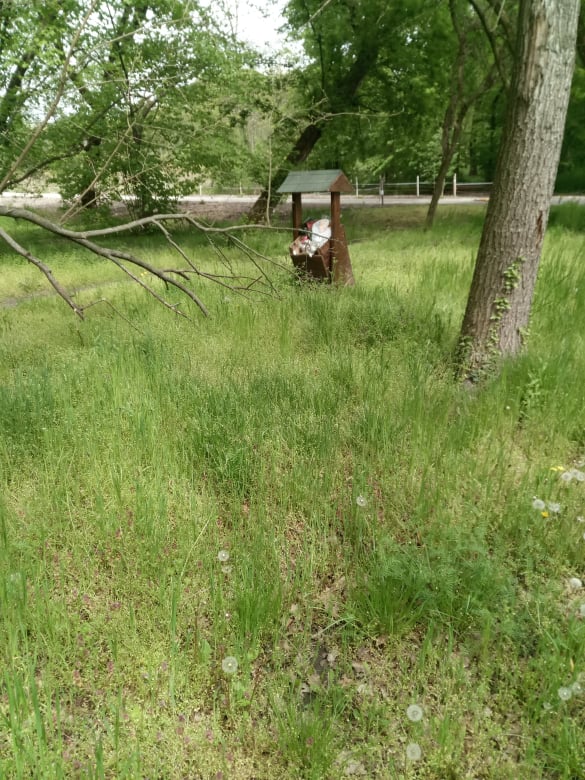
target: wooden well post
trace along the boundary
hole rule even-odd
[[[279,193],[290,193],[292,197],[292,219],[293,241],[302,233],[302,193],[312,193],[329,192],[331,197],[330,208],[330,216],[331,238],[312,256],[305,254],[291,254],[295,267],[309,276],[345,286],[353,286],[355,282],[351,265],[345,232],[341,222],[341,192],[353,192],[352,185],[341,170],[317,170],[319,171],[291,172],[278,190]]]

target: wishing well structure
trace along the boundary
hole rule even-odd
[[[292,215],[293,241],[289,250],[294,266],[303,276],[345,286],[355,285],[345,231],[341,223],[341,193],[353,192],[352,186],[342,170],[291,171],[277,192],[292,195]],[[302,209],[302,195],[309,193],[330,193],[330,218],[303,222]]]

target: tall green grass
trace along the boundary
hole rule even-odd
[[[583,591],[570,589],[569,579],[584,576],[585,482],[562,480],[563,471],[583,468],[585,433],[581,386],[585,373],[582,238],[574,218],[559,210],[547,237],[527,352],[472,394],[453,383],[452,360],[481,225],[482,211],[443,212],[435,232],[423,233],[421,212],[386,208],[345,214],[357,284],[351,291],[298,286],[282,275],[278,297],[251,304],[212,286],[203,290],[212,318],[180,321],[132,286],[111,286],[106,294],[134,327],[108,309],[95,307],[81,324],[54,298],[33,299],[0,311],[0,601],[0,775],[4,777],[333,778],[355,774],[370,778],[579,778],[584,772],[583,693],[562,701],[557,690],[585,681]],[[50,262],[73,280],[87,271],[83,257],[62,257],[54,244],[44,248]],[[167,266],[166,247],[145,236],[127,239]],[[18,294],[20,262],[5,258],[5,296]],[[201,241],[183,236],[206,264],[216,262]],[[414,701],[423,707],[423,720],[410,723],[405,710]],[[249,235],[277,257],[281,249],[277,237],[258,239]],[[110,281],[110,269],[95,263],[93,283]],[[534,497],[560,507],[560,513],[533,508]],[[412,763],[405,748],[419,743],[423,757]],[[236,657],[237,672],[225,674],[221,661]]]

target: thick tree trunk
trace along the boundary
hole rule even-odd
[[[577,53],[583,66],[585,67],[585,6],[582,2],[578,21],[577,42]]]
[[[520,0],[517,54],[506,122],[499,154],[493,189],[488,208],[461,333],[459,348],[459,364],[462,376],[476,381],[492,368],[499,355],[514,355],[520,350],[528,325],[533,294],[559,159],[573,68],[579,0]]]

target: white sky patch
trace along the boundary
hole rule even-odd
[[[285,22],[282,12],[287,0],[223,0],[219,3],[215,0],[208,0],[215,12],[216,18],[225,20],[226,29],[235,34],[236,37],[262,51],[278,51],[287,46],[286,34],[277,32]]]

